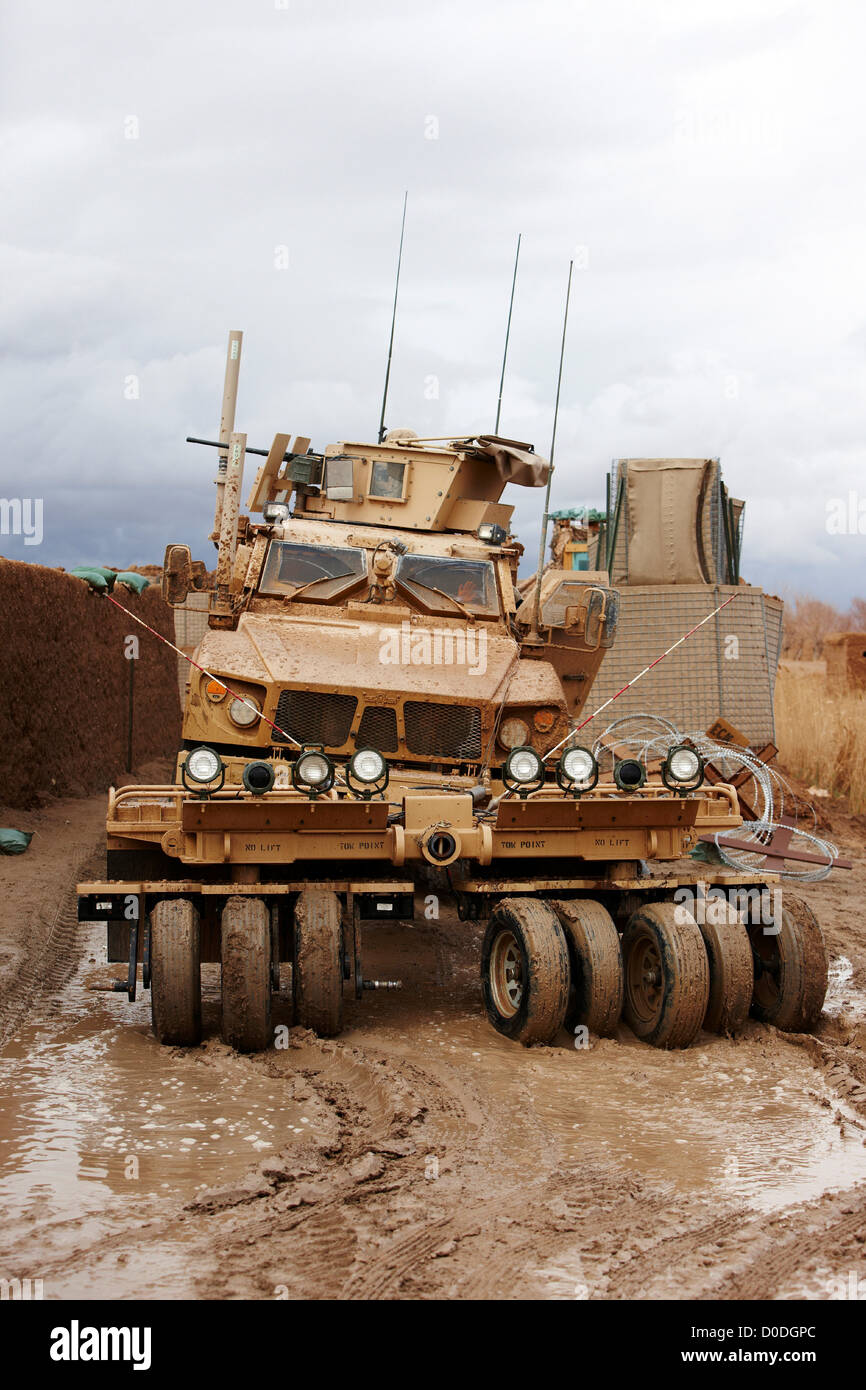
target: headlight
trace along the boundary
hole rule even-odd
[[[498,741],[503,748],[510,749],[525,745],[529,737],[529,729],[525,721],[516,717],[503,719],[498,735]]]
[[[662,769],[662,778],[668,789],[680,791],[695,789],[702,783],[704,774],[703,762],[699,754],[692,748],[685,745],[679,745],[670,749]]]
[[[276,524],[281,523],[289,519],[290,513],[290,507],[284,503],[267,503],[263,509],[263,516],[266,523],[271,524]]]
[[[549,732],[552,729],[556,719],[557,711],[549,708],[540,708],[535,711],[533,715],[533,723],[536,730],[543,733]]]
[[[636,759],[628,758],[616,762],[614,769],[614,779],[617,786],[624,791],[633,791],[642,787],[646,779],[646,770],[642,763]]]
[[[319,747],[308,750],[302,750],[292,767],[292,777],[293,785],[314,796],[331,789],[334,781],[334,768],[330,760]]]
[[[375,749],[369,748],[358,750],[350,759],[346,770],[347,783],[354,792],[364,797],[370,797],[376,792],[384,791],[389,779],[389,769],[385,758]]]
[[[507,758],[503,770],[503,780],[508,790],[517,791],[520,795],[524,795],[542,784],[544,779],[544,764],[536,751],[528,746],[512,749]]]
[[[222,765],[219,757],[212,749],[202,746],[192,751],[186,760],[185,766],[190,779],[203,784],[213,781],[218,775]]]
[[[353,774],[360,781],[369,783],[378,781],[384,773],[386,766],[384,758],[376,750],[366,749],[356,753],[352,758],[350,763]]]
[[[217,753],[208,747],[200,746],[189,753],[181,768],[181,774],[184,786],[189,787],[191,782],[198,790],[213,783],[219,778],[219,786],[210,788],[212,790],[219,790],[225,780],[225,767]]]
[[[579,746],[568,749],[562,754],[557,767],[557,780],[564,790],[576,793],[590,790],[597,784],[599,775],[597,762],[590,750]]]
[[[229,715],[234,723],[243,728],[248,728],[260,718],[260,711],[256,702],[248,698],[242,699],[235,698],[231,702],[228,709]]]
[[[498,546],[503,545],[507,538],[507,534],[506,529],[499,525],[494,523],[487,522],[480,525],[477,531],[478,538],[488,544]]]

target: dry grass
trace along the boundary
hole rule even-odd
[[[826,788],[833,796],[847,796],[854,813],[866,811],[866,694],[835,695],[827,693],[824,675],[810,663],[786,662],[779,671],[775,701],[776,733],[780,762],[808,784]]]
[[[842,612],[831,605],[807,595],[786,596],[783,633],[783,655],[794,660],[811,660],[820,659],[826,637],[832,632],[849,631],[866,631],[866,599],[855,597],[848,612]]]

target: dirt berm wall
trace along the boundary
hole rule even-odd
[[[82,581],[57,570],[0,558],[0,803],[27,808],[52,795],[80,795],[105,789],[127,768],[130,663],[124,655],[125,639],[129,633],[139,638],[139,657],[134,663],[133,766],[155,758],[175,755],[179,744],[181,719],[175,654]],[[163,602],[158,587],[152,585],[138,597],[124,588],[117,591],[117,600],[169,639],[173,640],[172,610]]]

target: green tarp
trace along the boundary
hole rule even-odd
[[[32,833],[19,831],[14,829],[0,829],[0,854],[8,855],[25,853],[32,838]]]

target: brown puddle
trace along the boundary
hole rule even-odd
[[[529,1161],[524,1131],[529,1113],[542,1133],[555,1142],[565,1163],[617,1164],[651,1180],[666,1182],[681,1193],[715,1192],[733,1203],[770,1211],[866,1180],[865,1130],[800,1049],[778,1037],[736,1042],[705,1034],[687,1051],[662,1052],[642,1045],[623,1027],[617,1040],[596,1041],[590,1049],[525,1050],[492,1033],[484,1020],[471,1014],[455,1019],[435,1014],[425,1042],[429,1051],[449,1062],[461,1055],[472,1060],[480,1087],[498,1098],[499,1137],[511,1161]]]
[[[303,1106],[287,1097],[284,1085],[244,1059],[197,1056],[197,1060],[159,1046],[151,1034],[149,992],[130,1005],[125,996],[87,990],[88,981],[109,979],[123,968],[116,965],[95,971],[92,960],[102,948],[104,928],[95,926],[83,966],[43,1021],[23,1026],[0,1054],[0,1207],[24,1222],[93,1219],[98,1225],[113,1213],[128,1217],[127,1203],[149,1198],[188,1199],[198,1189],[238,1178],[262,1157],[310,1130]],[[205,967],[205,1013],[213,1012],[219,976]]]

